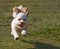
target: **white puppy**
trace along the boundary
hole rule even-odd
[[[14,40],[15,40],[19,37],[17,31],[17,30],[21,30],[21,34],[24,35],[26,35],[27,31],[27,24],[28,20],[27,19],[28,11],[27,7],[23,7],[21,4],[19,7],[14,7],[13,10],[13,15],[14,19],[12,21],[11,26],[12,32],[10,33],[14,36]]]
[[[26,35],[27,31],[27,23],[28,19],[27,21],[27,15],[23,13],[18,13],[20,14],[17,14],[15,18],[13,20],[11,24],[11,28],[12,30],[11,34],[14,36],[14,40],[15,40],[19,37],[17,31],[17,29],[20,29],[21,30],[21,34],[24,35]]]

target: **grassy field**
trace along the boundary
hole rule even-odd
[[[60,0],[0,0],[0,49],[60,49]],[[20,4],[24,4],[23,5],[28,7],[30,11],[30,13],[28,17],[29,22],[28,29],[28,35],[25,37],[23,37],[23,36],[19,34],[19,40],[16,40],[14,41],[12,36],[10,34],[11,30],[11,26],[10,25],[13,18],[12,17],[12,8],[15,6],[19,6]]]

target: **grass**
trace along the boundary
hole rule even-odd
[[[0,0],[0,49],[60,49],[60,0]],[[25,37],[23,37],[23,36],[19,34],[20,38],[19,36],[19,40],[16,40],[14,41],[12,36],[10,34],[11,30],[11,26],[10,25],[13,18],[12,17],[12,8],[15,6],[19,6],[20,4],[24,4],[23,5],[28,7],[30,11],[30,13],[28,17],[29,22],[28,29],[28,35]]]

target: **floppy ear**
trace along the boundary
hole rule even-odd
[[[28,15],[29,14],[29,10],[26,6],[25,8],[26,10],[25,14]]]
[[[14,7],[13,10],[14,11],[18,8],[16,7]]]

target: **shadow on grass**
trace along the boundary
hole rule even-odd
[[[29,49],[60,49],[60,47],[57,47],[53,45],[49,44],[42,43],[33,41],[29,41],[23,40],[22,41],[30,44],[34,44],[36,46],[33,48],[26,48]]]

